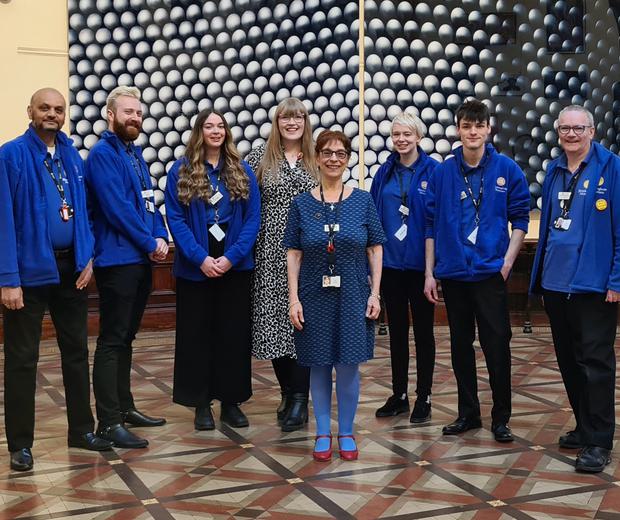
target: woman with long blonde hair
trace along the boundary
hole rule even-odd
[[[250,166],[242,161],[234,144],[230,128],[222,114],[211,110],[203,110],[196,118],[184,157],[176,161],[168,174],[165,195],[167,221],[176,246],[173,272],[177,280],[177,313],[173,399],[176,403],[195,408],[195,429],[210,430],[215,427],[210,405],[213,399],[221,400],[221,421],[233,427],[248,427],[248,421],[238,405],[251,397],[250,312],[250,292],[251,274],[254,267],[253,249],[260,223],[260,197],[257,182]]]
[[[247,160],[256,172],[260,187],[262,204],[261,213],[261,225],[256,245],[256,266],[252,286],[252,353],[256,358],[271,360],[280,386],[282,399],[276,415],[283,431],[292,431],[302,428],[308,419],[309,368],[298,366],[293,338],[293,329],[288,318],[288,296],[286,262],[286,253],[282,245],[289,207],[293,198],[317,185],[317,173],[309,114],[303,103],[298,98],[288,98],[279,103],[274,114],[271,131],[267,143],[256,148],[248,155]]]

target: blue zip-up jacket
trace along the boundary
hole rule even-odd
[[[23,135],[5,144],[0,151],[0,287],[37,286],[60,283],[59,274],[48,227],[47,204],[43,175],[48,175],[43,162],[49,150],[30,126]],[[93,237],[89,223],[85,189],[83,161],[69,138],[60,131],[56,137],[56,147],[61,159],[69,182],[74,210],[74,245],[76,272],[82,271],[93,256]]]
[[[148,254],[156,250],[156,238],[168,239],[168,234],[161,214],[156,207],[152,222],[146,210],[139,178],[126,151],[126,146],[118,136],[110,131],[105,131],[98,142],[91,150],[86,161],[86,174],[95,240],[95,255],[94,266],[99,267],[145,263],[149,263]],[[133,147],[145,171],[149,170],[138,147]]]
[[[620,292],[620,158],[598,143],[592,142],[593,152],[588,165],[582,173],[579,182],[581,187],[587,179],[590,189],[586,192],[583,229],[584,237],[577,269],[570,285],[570,291],[604,293],[609,289]],[[556,176],[562,174],[557,164],[561,158],[557,158],[549,164],[543,185],[542,206],[539,237],[530,283],[530,293],[542,293],[541,283],[543,262],[546,248],[553,202],[550,193]],[[597,201],[605,201],[599,203],[600,210],[596,208]]]
[[[427,185],[430,174],[439,163],[427,155],[422,149],[418,147],[419,157],[415,164],[415,172],[409,188],[407,201],[410,211],[406,221],[407,225],[407,235],[405,239],[405,257],[396,257],[390,254],[389,248],[384,245],[383,266],[392,269],[425,271],[425,202]],[[401,156],[397,152],[393,152],[375,174],[371,187],[370,193],[375,203],[379,217],[383,219],[383,202],[382,193],[385,185],[393,174]],[[400,223],[402,217],[398,214],[394,214],[392,218]],[[388,242],[399,240],[393,236],[387,237]]]
[[[208,278],[199,268],[209,253],[208,247],[209,237],[207,214],[207,206],[202,199],[193,199],[188,206],[179,202],[177,189],[179,170],[185,159],[178,159],[168,173],[165,193],[166,213],[168,224],[175,243],[175,253],[173,274],[177,277],[193,281],[202,281]],[[250,191],[248,199],[231,201],[232,211],[224,240],[224,255],[232,264],[235,270],[250,270],[254,268],[253,248],[260,226],[260,196],[257,182],[251,167],[245,162],[241,162],[250,180]]]
[[[497,273],[501,270],[509,242],[508,222],[512,223],[512,229],[520,229],[527,233],[529,218],[529,206],[530,196],[525,175],[513,160],[497,152],[489,142],[485,151],[488,155],[484,168],[483,197],[480,212],[480,221],[474,253],[471,263],[467,263],[461,231],[462,203],[471,204],[471,199],[461,199],[461,193],[466,190],[460,166],[463,162],[462,147],[455,149],[453,156],[438,166],[431,175],[428,184],[426,200],[426,238],[433,238],[435,242],[435,278],[442,279],[466,280]]]

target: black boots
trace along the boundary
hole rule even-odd
[[[308,395],[304,393],[292,393],[285,398],[283,393],[283,403],[286,399],[286,406],[283,412],[283,417],[281,423],[281,430],[284,432],[291,432],[303,428],[308,421]]]

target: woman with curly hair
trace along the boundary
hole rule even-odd
[[[234,144],[230,128],[222,114],[211,110],[204,110],[198,114],[191,133],[184,157],[175,162],[168,174],[165,195],[167,221],[176,246],[173,272],[177,280],[177,313],[173,399],[176,403],[195,408],[195,429],[212,430],[215,426],[210,403],[215,399],[221,401],[221,421],[233,427],[248,427],[248,421],[238,405],[251,397],[250,310],[250,292],[251,274],[254,267],[253,249],[260,223],[260,199],[257,182],[249,165],[242,161]]]
[[[293,328],[288,319],[288,295],[286,265],[286,253],[282,245],[289,207],[293,198],[317,185],[317,173],[309,115],[303,103],[298,98],[288,98],[280,102],[275,111],[271,131],[267,143],[256,148],[248,155],[247,160],[257,174],[261,192],[261,225],[256,245],[256,266],[252,287],[252,354],[258,359],[271,360],[281,391],[282,399],[275,415],[282,431],[289,432],[303,428],[308,418],[309,368],[298,366],[293,338]]]

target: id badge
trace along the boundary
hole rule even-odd
[[[148,200],[145,200],[145,207],[147,211],[147,212],[154,213],[155,211],[155,205],[152,201]]]
[[[323,288],[330,287],[339,288],[341,285],[341,278],[339,275],[337,276],[324,275],[322,278],[322,286]]]
[[[571,195],[571,193],[569,192],[560,191],[558,194],[558,198],[560,201],[569,200]]]
[[[476,226],[472,232],[471,232],[467,238],[467,240],[471,243],[475,245],[477,240],[478,226]]]
[[[60,215],[63,222],[68,222],[71,217],[73,216],[73,212],[71,207],[67,204],[63,204],[59,210]]]
[[[407,235],[407,224],[403,223],[400,227],[394,234],[395,237],[400,241],[404,240]]]
[[[221,200],[223,196],[221,192],[217,191],[210,197],[209,202],[212,205],[214,205]]]
[[[209,231],[218,242],[220,242],[225,236],[225,234],[221,227],[217,224],[213,224],[210,228],[209,226]]]
[[[153,189],[149,189],[145,190],[142,190],[141,193],[143,199],[151,198],[154,196],[154,192]]]
[[[401,204],[399,208],[399,212],[403,215],[405,216],[409,216],[409,208],[406,206],[402,204]]]
[[[340,230],[339,223],[338,225],[337,223],[333,225],[333,231],[335,232],[339,232]],[[330,231],[330,226],[329,224],[325,224],[324,227],[324,231],[327,233],[331,232]]]
[[[556,229],[565,231],[569,229],[572,221],[571,219],[567,219],[560,217],[559,217],[555,220],[554,226]]]

